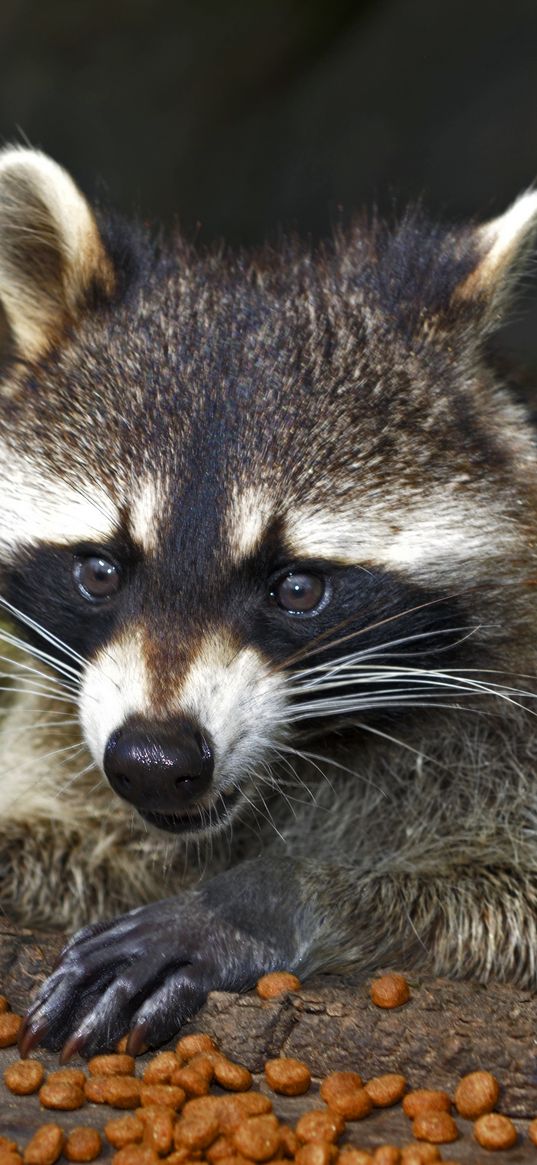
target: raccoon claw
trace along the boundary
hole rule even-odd
[[[47,1022],[32,1024],[30,1016],[26,1016],[20,1029],[17,1043],[19,1052],[21,1059],[27,1058],[32,1050],[40,1043],[42,1042],[47,1030]]]
[[[269,865],[261,860],[249,863],[246,890],[240,866],[215,878],[202,889],[136,909],[105,926],[87,928],[74,937],[64,951],[60,965],[42,987],[29,1014],[20,1042],[25,1054],[40,1041],[53,1050],[62,1049],[62,1063],[78,1052],[87,1057],[112,1046],[128,1030],[128,1051],[135,1055],[143,1045],[156,1046],[172,1038],[183,1024],[202,1006],[210,990],[243,990],[253,985],[261,974],[278,966],[297,967],[297,942],[301,953],[306,949],[295,923],[287,929],[287,913],[280,908],[287,892],[296,903],[297,890],[281,861],[271,882]]]

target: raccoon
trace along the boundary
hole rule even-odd
[[[215,989],[246,990],[264,971],[287,967],[298,974],[389,966],[537,986],[536,569],[537,454],[529,416],[496,368],[489,340],[506,315],[537,224],[537,192],[526,193],[499,219],[457,228],[434,225],[415,207],[390,224],[363,216],[320,248],[294,239],[250,253],[195,248],[176,233],[167,242],[91,207],[65,171],[39,151],[9,148],[0,157],[0,301],[3,313],[0,406],[0,585],[5,701],[0,731],[0,903],[8,916],[32,925],[83,930],[77,932],[28,1013],[21,1041],[23,1055],[38,1043],[89,1056],[129,1031],[129,1051],[169,1039]]]

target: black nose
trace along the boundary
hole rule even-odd
[[[207,740],[191,722],[183,720],[169,724],[139,723],[125,726],[112,734],[107,743],[104,759],[104,770],[113,789],[119,796],[133,804],[139,811],[166,814],[180,813],[197,801],[210,786],[214,768],[213,752]]]

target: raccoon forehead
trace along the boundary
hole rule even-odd
[[[0,510],[0,553],[8,561],[21,547],[44,542],[59,543],[84,540],[102,542],[111,538],[120,521],[119,507],[106,491],[91,481],[82,481],[77,485],[36,468],[35,461],[16,455],[0,443],[0,458],[2,465],[0,480],[2,503]]]
[[[386,568],[430,578],[433,573],[441,575],[456,562],[461,570],[466,561],[474,571],[476,559],[488,560],[491,550],[497,551],[501,545],[506,551],[515,538],[513,530],[502,518],[498,507],[469,500],[465,501],[431,493],[429,498],[408,503],[394,500],[392,508],[364,499],[361,504],[331,510],[301,508],[288,516],[285,525],[287,540],[297,558],[327,558],[349,564],[366,562]]]
[[[327,501],[285,505],[285,512],[278,514],[278,502],[274,490],[261,486],[234,490],[226,515],[228,546],[236,562],[256,552],[274,518],[281,518],[281,536],[292,559],[327,559],[350,565],[365,562],[389,569],[400,569],[429,577],[436,566],[441,573],[443,565],[489,557],[492,537],[496,549],[500,543],[506,550],[517,536],[509,522],[502,518],[501,508],[494,499],[463,497],[459,488],[468,482],[455,476],[450,483],[425,496],[388,495],[382,502],[365,488],[353,487],[354,498],[337,499],[331,504]]]

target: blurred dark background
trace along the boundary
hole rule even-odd
[[[449,218],[486,217],[499,211],[537,177],[537,0],[530,0],[322,0],[0,0],[0,136],[4,142],[29,140],[66,164],[88,194],[105,197],[124,210],[169,222],[177,215],[187,233],[208,240],[222,236],[233,242],[255,243],[284,224],[316,236],[328,233],[335,221],[365,203],[388,204],[421,195],[432,213]],[[525,358],[537,367],[536,306],[531,287],[529,318],[511,328],[510,338]]]

